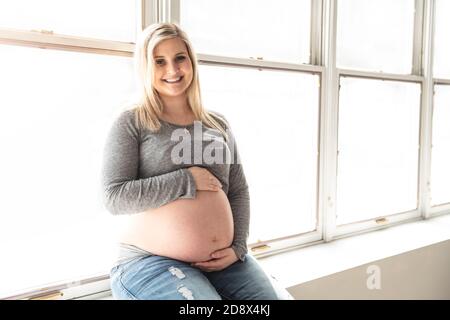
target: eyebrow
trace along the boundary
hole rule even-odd
[[[180,52],[175,55],[176,56],[180,54],[186,54],[186,52],[184,51],[182,52]],[[164,56],[154,56],[154,58],[164,58]]]

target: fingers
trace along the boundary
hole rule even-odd
[[[215,184],[211,184],[208,186],[210,191],[219,191],[221,188],[221,186]]]
[[[195,180],[197,187],[198,190],[217,191],[219,191],[222,187],[222,185],[218,179],[210,172],[207,169],[199,167],[190,167],[189,169],[191,172]]]
[[[200,262],[191,264],[191,265],[200,269],[204,271],[210,272],[215,271],[222,269],[222,263],[218,262],[220,261],[214,261],[214,260],[212,261]]]
[[[212,254],[211,253],[212,258],[211,260],[199,262],[191,263],[191,266],[196,267],[204,271],[209,272],[221,270],[225,268],[236,260],[231,257],[231,252],[235,252],[230,248],[227,248],[218,250]]]
[[[217,191],[222,188],[222,185],[219,180],[208,171],[205,169],[207,171],[208,175],[208,179],[209,185],[208,183],[209,190],[213,191]]]

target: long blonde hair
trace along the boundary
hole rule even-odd
[[[196,120],[200,121],[205,125],[211,128],[219,130],[227,140],[228,138],[224,126],[226,121],[216,114],[206,111],[202,105],[199,80],[197,59],[194,51],[186,33],[177,25],[173,23],[156,23],[149,26],[142,31],[136,43],[134,58],[140,92],[139,102],[133,106],[136,116],[137,125],[153,132],[160,130],[161,124],[159,120],[163,110],[163,104],[159,94],[153,86],[153,61],[148,58],[153,59],[153,52],[156,46],[162,41],[178,37],[185,43],[189,57],[192,63],[193,75],[193,79],[187,91],[188,104],[193,112]]]

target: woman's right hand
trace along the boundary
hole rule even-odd
[[[204,168],[194,166],[187,169],[190,171],[194,178],[196,184],[197,190],[210,191],[219,191],[222,186],[222,185],[218,179],[211,173],[206,169]]]

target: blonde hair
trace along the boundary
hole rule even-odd
[[[198,66],[196,56],[191,44],[185,32],[177,25],[173,23],[155,23],[144,29],[140,35],[136,44],[135,52],[134,56],[140,94],[138,103],[133,106],[136,116],[137,125],[153,132],[158,131],[162,125],[159,119],[163,110],[163,104],[159,94],[153,86],[153,51],[159,43],[165,40],[175,38],[179,38],[185,43],[189,57],[192,63],[193,74],[193,78],[191,83],[187,90],[188,104],[193,112],[195,119],[200,121],[205,125],[211,128],[219,130],[227,140],[228,138],[223,125],[227,122],[216,114],[206,111],[202,105],[198,72]]]

